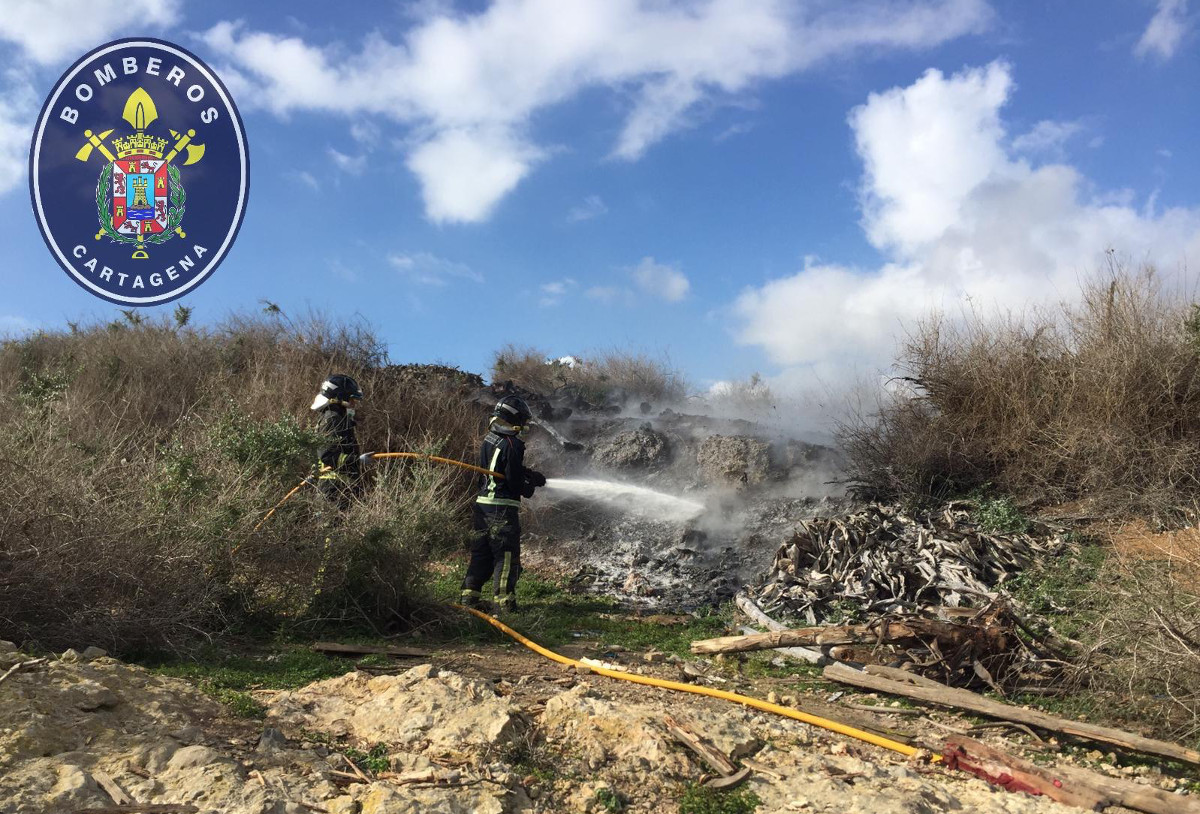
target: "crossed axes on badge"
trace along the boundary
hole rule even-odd
[[[123,118],[140,132],[157,117],[157,111],[148,93],[139,87],[131,95],[127,101],[123,113]],[[205,145],[190,143],[197,133],[193,128],[182,134],[172,129],[170,133],[176,141],[175,145],[165,157],[167,163],[171,162],[181,151],[186,150],[187,159],[182,164],[187,165],[197,163],[205,154]],[[94,149],[98,150],[110,163],[117,160],[103,142],[115,129],[110,129],[98,134],[88,129],[83,132],[88,141],[80,149],[75,156],[79,161],[88,162]]]

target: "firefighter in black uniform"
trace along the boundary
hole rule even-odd
[[[334,373],[323,382],[310,408],[321,415],[320,430],[330,441],[319,450],[316,475],[318,490],[342,509],[348,506],[360,473],[360,455],[356,434],[355,407],[364,396],[357,382],[349,376]]]
[[[515,396],[506,396],[497,403],[489,424],[489,431],[481,444],[480,466],[504,477],[484,476],[473,510],[473,525],[476,535],[462,589],[462,603],[472,607],[486,607],[480,591],[489,579],[493,581],[496,604],[500,610],[516,611],[516,584],[521,571],[520,556],[520,509],[522,497],[531,498],[535,489],[545,485],[546,479],[542,474],[523,465],[524,443],[520,437],[532,416],[525,400]]]

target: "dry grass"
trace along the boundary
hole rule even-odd
[[[1102,498],[1112,510],[1161,511],[1192,503],[1200,494],[1200,329],[1194,307],[1180,294],[1164,291],[1151,269],[1129,274],[1117,269],[1109,278],[1086,285],[1081,305],[1019,318],[986,319],[978,316],[955,325],[936,318],[920,326],[903,347],[900,366],[914,392],[885,398],[872,416],[846,422],[840,432],[860,491],[875,497],[909,499],[963,493],[986,485],[1022,499],[1062,501],[1082,495]]]
[[[510,381],[521,388],[545,395],[566,389],[571,390],[588,402],[599,405],[644,400],[660,404],[681,402],[687,395],[687,385],[681,374],[666,361],[654,359],[644,354],[613,350],[577,358],[580,363],[572,367],[556,361],[538,349],[509,345],[496,352],[492,368],[492,381]]]
[[[121,322],[37,335],[0,345],[0,376],[13,385],[0,394],[0,473],[8,492],[0,511],[0,637],[54,647],[96,644],[118,652],[153,646],[182,646],[199,636],[248,625],[335,619],[379,626],[400,624],[413,603],[424,598],[423,562],[460,542],[469,522],[461,515],[468,493],[462,474],[399,466],[379,469],[377,488],[341,517],[314,494],[302,494],[255,534],[254,523],[308,471],[320,442],[308,405],[320,381],[333,371],[355,375],[369,396],[360,411],[363,449],[432,449],[457,457],[474,448],[480,419],[451,394],[432,387],[415,392],[390,389],[384,349],[366,327],[309,317],[297,322],[281,317],[235,317],[212,329],[190,329],[184,312],[175,324],[131,315]]]

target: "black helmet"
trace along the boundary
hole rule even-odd
[[[360,400],[364,397],[362,391],[358,384],[352,377],[341,374],[332,374],[322,383],[320,389],[311,406],[311,410],[320,410],[329,404],[345,404],[351,400]]]
[[[532,416],[529,406],[522,398],[514,395],[504,397],[497,402],[492,414],[494,419],[498,419],[514,427],[523,428],[528,424]]]

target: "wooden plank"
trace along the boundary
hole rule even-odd
[[[1101,774],[1074,767],[1064,766],[1058,770],[1072,780],[1084,782],[1104,792],[1118,804],[1128,808],[1153,814],[1200,814],[1200,801],[1193,795],[1186,796],[1174,794],[1164,790],[1122,779],[1108,777]]]
[[[909,684],[838,665],[830,665],[824,669],[823,676],[829,680],[877,691],[912,698],[939,705],[972,711],[989,717],[1018,722],[1046,730],[1113,745],[1131,750],[1200,765],[1200,752],[1176,744],[1144,737],[1127,731],[1064,719],[1043,712],[1021,708],[990,699],[970,691],[940,686],[935,688]]]
[[[760,626],[770,631],[787,630],[786,626],[769,616],[744,592],[739,592],[735,598],[736,605],[747,617]],[[777,648],[781,654],[821,666],[834,661],[819,650],[799,647]],[[745,628],[742,628],[743,633],[753,633]]]
[[[92,776],[97,782],[117,805],[131,805],[136,803],[115,781],[111,776],[104,772],[99,770],[95,770],[91,772]]]
[[[406,647],[392,647],[365,645],[344,644],[332,642],[317,642],[310,647],[314,651],[328,654],[343,655],[385,655],[399,657],[425,658],[430,656],[429,652],[421,649]]]
[[[711,768],[720,775],[726,777],[736,774],[739,770],[725,755],[715,748],[703,742],[699,736],[674,721],[670,716],[665,716],[664,722],[669,733],[696,754]]]
[[[865,665],[864,670],[869,673],[898,681],[928,688],[937,689],[945,687],[946,685],[911,671],[880,665]]]
[[[1043,768],[993,748],[973,739],[958,735],[947,738],[943,757],[948,768],[966,771],[1010,791],[1045,796],[1057,802],[1098,812],[1110,803],[1098,790],[1078,784],[1067,785],[1054,770]]]
[[[934,620],[913,618],[902,622],[886,621],[871,625],[821,626],[737,636],[721,637],[693,642],[690,651],[698,654],[740,652],[798,646],[826,646],[850,644],[869,644],[914,641],[923,638],[934,638],[952,645],[960,645],[982,637],[992,637],[991,633],[984,628]]]
[[[1107,807],[1119,805],[1149,814],[1200,814],[1200,801],[1177,795],[1129,781],[1107,777],[1098,773],[1075,767],[1042,767],[967,737],[953,736],[947,739],[944,756],[948,766],[965,770],[1010,790],[1043,795],[1058,802],[1097,811]]]
[[[751,769],[746,766],[731,775],[710,779],[701,784],[706,788],[719,790],[732,788],[744,782],[751,775]]]
[[[835,661],[817,650],[798,647],[774,648],[777,654],[820,666],[824,666]],[[758,632],[748,626],[741,626],[742,634],[751,635]]]

